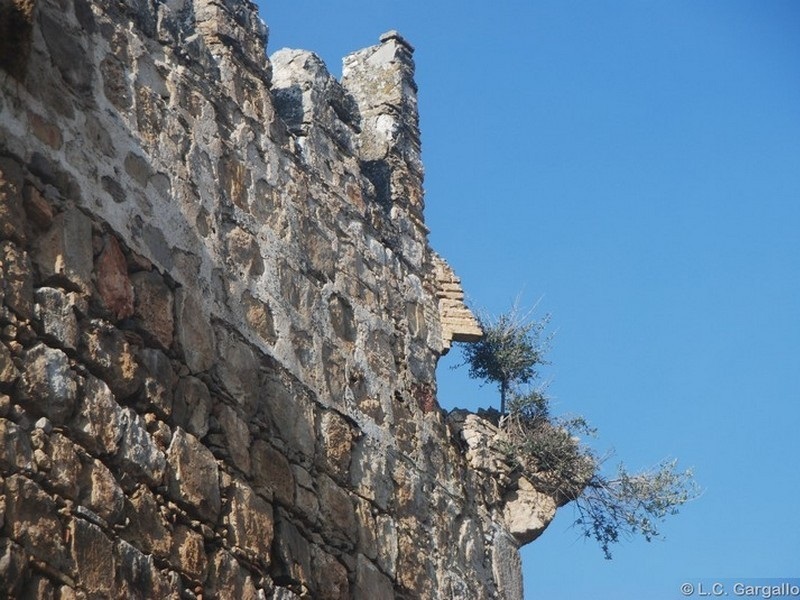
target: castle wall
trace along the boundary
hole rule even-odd
[[[503,488],[470,464],[436,401],[435,365],[451,342],[480,336],[452,271],[429,247],[423,216],[422,169],[411,46],[392,31],[377,45],[346,57],[342,83],[335,80],[315,54],[284,50],[266,59],[266,29],[252,4],[236,0],[172,0],[166,1],[2,0],[0,17],[0,178],[0,587],[11,597],[72,598],[520,598],[518,547],[502,521]]]

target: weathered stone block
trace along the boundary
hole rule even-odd
[[[201,380],[191,376],[180,378],[175,391],[172,418],[177,426],[181,427],[199,439],[203,438],[208,431],[208,421],[211,410],[211,398],[208,388]]]
[[[20,546],[7,539],[0,539],[0,588],[6,593],[8,598],[15,598],[22,590],[28,576],[28,559],[26,551]]]
[[[248,289],[242,295],[241,303],[246,321],[254,331],[263,340],[269,344],[274,344],[277,339],[273,316],[269,305],[264,301],[253,296]]]
[[[6,507],[5,520],[5,530],[11,538],[25,548],[28,553],[45,562],[55,569],[67,571],[73,566],[68,551],[64,544],[64,529],[59,519],[55,502],[34,482],[20,475],[13,475],[5,480]]]
[[[37,188],[32,185],[26,185],[23,190],[23,206],[28,219],[40,229],[46,230],[51,226],[54,215],[52,207],[48,201]]]
[[[285,506],[291,506],[294,502],[294,491],[295,483],[291,467],[285,456],[276,450],[269,444],[263,440],[256,440],[250,449],[252,460],[252,472],[254,481],[257,488],[266,488],[275,500]]]
[[[318,445],[323,468],[341,482],[344,482],[349,475],[350,459],[351,459],[354,436],[351,426],[342,416],[333,411],[326,411],[321,415],[319,430],[319,436],[322,443]]]
[[[252,560],[267,566],[270,561],[270,550],[272,542],[274,526],[273,507],[255,494],[252,489],[242,483],[235,483],[230,494],[230,511],[227,517],[228,525],[228,538],[230,543],[239,548]]]
[[[195,295],[198,291],[185,288],[178,288],[175,299],[177,320],[177,340],[181,347],[188,367],[192,373],[198,373],[206,371],[212,367],[215,357],[214,349],[215,345],[214,333],[210,323],[210,319]]]
[[[354,506],[349,494],[329,477],[321,474],[317,479],[321,517],[327,533],[333,543],[340,544],[354,548],[358,540],[357,525]]]
[[[219,550],[212,557],[209,564],[209,572],[206,591],[210,597],[219,598],[225,600],[258,600],[259,596],[252,579],[232,555],[223,550]]]
[[[29,470],[33,469],[33,451],[31,447],[30,440],[26,432],[18,427],[15,423],[4,418],[0,418],[0,467],[4,472],[13,471],[18,469]]]
[[[184,575],[194,582],[205,582],[208,566],[203,536],[184,526],[178,524],[175,528],[172,540],[171,560]]]
[[[127,261],[115,236],[109,235],[106,239],[105,245],[95,264],[95,269],[98,293],[105,306],[117,321],[134,315],[134,290],[128,274]]]
[[[169,466],[167,481],[170,497],[207,522],[216,523],[221,507],[218,466],[212,453],[193,436],[178,427],[174,434],[167,454]]]
[[[314,486],[314,482],[309,471],[298,465],[293,464],[292,469],[293,477],[295,482],[294,503],[293,508],[301,514],[307,522],[318,524],[320,519],[320,498]]]
[[[348,600],[350,596],[350,588],[347,570],[335,557],[317,547],[313,547],[312,556],[313,590],[315,589],[315,598],[322,600]]]
[[[61,350],[50,348],[40,343],[26,352],[25,357],[26,367],[20,387],[25,403],[34,414],[45,416],[57,425],[65,424],[73,413],[78,387],[76,374],[71,370],[68,357]]]
[[[36,290],[34,295],[36,303],[35,308],[35,317],[41,321],[44,333],[50,339],[57,345],[63,349],[76,350],[79,337],[78,319],[75,312],[76,300],[73,293],[66,293],[58,288],[43,287]]]
[[[314,457],[316,439],[314,406],[302,389],[290,389],[290,383],[277,372],[271,371],[265,375],[258,390],[260,394],[260,404],[271,426],[270,433],[286,443],[287,453],[291,453],[289,457],[304,462]]]
[[[161,485],[166,469],[166,458],[153,439],[147,431],[144,420],[130,408],[124,408],[121,420],[122,433],[116,458],[122,467],[136,478],[140,478],[153,487]]]
[[[251,438],[248,426],[237,414],[236,410],[226,405],[218,405],[216,411],[216,417],[222,429],[229,455],[235,467],[242,471],[245,475],[249,475],[251,471]]]
[[[516,541],[505,532],[496,530],[491,550],[493,575],[497,585],[499,593],[504,597],[513,600],[521,600],[523,596],[523,585],[521,575],[521,561]]]
[[[145,555],[123,540],[118,540],[116,544],[115,561],[117,565],[117,580],[116,597],[146,600],[152,598],[170,598],[175,591],[159,572],[154,562],[152,555]]]
[[[356,575],[354,593],[354,598],[368,598],[371,600],[392,600],[395,596],[393,587],[391,582],[374,564],[361,554],[357,556],[356,571]]]
[[[280,512],[280,517],[276,523],[275,532],[274,555],[277,562],[273,568],[274,577],[283,585],[292,584],[300,584],[308,587],[311,583],[312,572],[311,567],[311,547],[308,541],[300,532],[297,527],[287,519],[285,513]]]
[[[80,350],[83,358],[106,382],[119,400],[125,400],[139,391],[142,384],[142,371],[133,350],[121,331],[115,328],[106,322],[98,319],[93,319],[86,324],[80,340]]]
[[[377,445],[369,437],[365,437],[355,446],[351,462],[350,482],[358,495],[371,500],[382,510],[387,510],[395,490],[395,486],[391,476],[393,465],[393,458],[389,456]]]
[[[144,383],[144,390],[145,398],[161,418],[166,419],[172,414],[174,397],[173,393],[176,377],[169,359],[161,350],[146,348],[140,352],[141,363],[145,370]]]
[[[27,319],[33,317],[33,283],[31,262],[27,253],[10,242],[1,242],[0,247],[0,292],[0,297],[8,307],[21,317]]]
[[[85,214],[76,208],[71,208],[55,216],[51,228],[38,239],[34,260],[38,264],[42,279],[46,282],[55,281],[74,286],[85,292],[91,291],[91,277],[93,262],[91,221]]]
[[[355,323],[354,311],[350,303],[344,297],[337,295],[332,295],[328,304],[329,314],[332,326],[337,336],[343,340],[349,342],[354,342],[356,339],[357,331]]]
[[[135,296],[134,311],[134,318],[138,328],[152,341],[165,350],[171,348],[173,337],[173,294],[160,275],[155,271],[142,271],[134,274],[131,278]]]
[[[75,416],[71,423],[71,429],[76,440],[84,446],[88,451],[97,456],[112,455],[117,452],[123,432],[123,410],[116,401],[110,389],[105,382],[90,375],[86,379],[81,397],[78,404]]]
[[[387,514],[380,514],[376,516],[376,528],[375,533],[377,544],[377,563],[384,573],[388,574],[390,577],[394,577],[396,573],[396,566],[398,555],[398,533],[396,524],[393,518]]]
[[[503,513],[504,522],[508,530],[514,537],[520,545],[529,543],[541,535],[554,517],[557,509],[556,500],[552,497],[537,491],[527,479],[523,477],[518,482],[520,488],[511,492],[504,498]]]
[[[3,156],[0,160],[0,240],[12,240],[23,247],[27,241],[27,237],[25,229],[25,214],[23,208],[23,173],[19,163]]]
[[[163,558],[170,555],[172,541],[167,522],[159,509],[159,505],[153,493],[144,485],[140,485],[129,497],[125,499],[124,512],[128,525],[121,533],[123,538],[146,552]]]
[[[46,438],[45,449],[46,453],[49,458],[49,469],[47,473],[47,481],[52,490],[72,500],[77,500],[80,492],[79,480],[82,469],[82,464],[72,441],[60,433],[53,433]]]
[[[82,503],[108,523],[113,525],[119,522],[123,516],[125,505],[125,497],[121,487],[112,473],[101,461],[95,459],[84,466],[83,481],[83,493],[81,499]]]
[[[222,328],[218,328],[216,334],[218,345],[218,354],[220,358],[215,365],[215,370],[223,386],[238,403],[247,417],[255,413],[259,387],[259,366],[257,357],[252,347],[241,339],[235,334]]]
[[[110,597],[114,588],[115,559],[113,542],[107,537],[99,527],[82,519],[75,518],[70,525],[71,553],[77,569],[80,585],[89,598],[95,598]]]
[[[14,363],[10,352],[4,344],[0,342],[0,386],[11,389],[20,376],[20,373]]]

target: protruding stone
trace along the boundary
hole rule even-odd
[[[291,506],[294,502],[294,478],[290,464],[286,457],[263,440],[256,440],[250,449],[252,460],[252,470],[253,478],[257,488],[264,488],[273,496],[276,501],[286,506]]]
[[[160,510],[159,505],[153,493],[145,485],[139,485],[125,501],[125,514],[128,525],[123,532],[123,537],[128,541],[146,552],[162,558],[168,556],[171,551],[171,542],[169,526]]]
[[[0,467],[4,472],[11,471],[18,469],[29,470],[33,469],[33,463],[32,458],[33,454],[29,438],[25,431],[21,430],[16,424],[3,418],[0,418]]]
[[[73,286],[85,292],[90,291],[93,260],[91,222],[85,214],[76,208],[71,208],[55,217],[49,230],[39,238],[35,255],[35,260],[39,267],[44,282],[58,282]]]
[[[177,427],[168,451],[169,469],[167,479],[170,496],[177,502],[181,504],[207,522],[216,523],[221,507],[218,467],[213,454],[194,437]]]
[[[385,43],[393,40],[402,45],[406,47],[409,51],[413,52],[414,48],[408,41],[395,30],[390,30],[381,34],[379,39],[381,43]]]
[[[172,539],[172,545],[171,558],[178,567],[192,582],[205,582],[208,566],[203,537],[185,526],[179,525],[175,529]]]
[[[81,519],[76,518],[72,520],[70,527],[71,552],[79,574],[79,580],[83,589],[89,597],[110,597],[114,589],[114,577],[110,576],[115,570],[115,560],[112,541],[108,538],[98,526]]]
[[[24,246],[27,241],[27,236],[25,230],[25,214],[23,208],[23,174],[19,164],[13,160],[3,157],[0,161],[0,240],[7,239]]]
[[[247,475],[251,473],[251,439],[249,429],[247,425],[240,417],[234,409],[225,405],[220,405],[215,413],[224,435],[228,451],[234,466]]]
[[[170,360],[161,350],[147,348],[142,350],[140,354],[142,365],[146,373],[144,380],[144,392],[145,398],[162,419],[167,419],[172,414],[173,406],[173,390],[176,378]]]
[[[137,478],[141,478],[153,487],[161,485],[164,477],[167,459],[148,432],[143,419],[131,409],[126,407],[123,411],[121,422],[123,432],[117,454],[117,459],[123,468]]]
[[[277,563],[273,568],[276,574],[280,579],[297,584],[309,585],[312,574],[311,569],[311,547],[308,541],[295,526],[286,518],[284,513],[280,513],[275,526],[275,536],[274,553]]]
[[[26,367],[21,386],[21,390],[26,403],[35,414],[45,416],[55,424],[62,425],[69,419],[74,410],[77,392],[77,376],[70,368],[69,359],[61,350],[50,348],[41,343],[28,350],[25,356]]]
[[[43,287],[36,290],[35,295],[36,304],[35,311],[36,317],[41,320],[44,333],[48,336],[61,348],[72,350],[77,348],[79,336],[79,330],[77,317],[75,311],[76,304],[73,293],[66,293],[60,289],[48,287]]]
[[[174,423],[199,439],[203,438],[208,431],[208,421],[211,410],[211,398],[208,388],[201,380],[191,376],[180,378],[175,391],[172,417]]]
[[[134,274],[131,278],[135,294],[135,307],[134,314],[137,325],[145,334],[161,348],[165,350],[169,349],[172,344],[173,336],[173,294],[160,275],[155,271],[145,271]]]
[[[325,552],[317,547],[313,547],[312,558],[313,588],[315,592],[315,598],[322,600],[346,600],[350,598],[350,588],[347,569],[329,553]]]
[[[93,454],[97,456],[112,455],[116,453],[123,433],[123,410],[117,403],[110,389],[105,382],[89,375],[84,385],[84,392],[81,397],[71,427],[76,439]]]
[[[23,190],[23,206],[26,214],[29,220],[42,230],[47,230],[51,226],[54,215],[52,207],[48,201],[37,188],[32,185],[26,185]]]
[[[123,400],[138,392],[142,384],[142,371],[134,354],[133,350],[121,331],[103,321],[95,319],[88,322],[82,335],[80,345],[82,355],[86,361],[100,373],[111,388],[114,394],[118,399]]]
[[[326,475],[321,475],[317,477],[321,518],[326,527],[328,536],[335,542],[355,547],[358,539],[356,518],[353,502],[347,492]]]
[[[253,414],[257,405],[257,399],[259,391],[259,367],[256,353],[253,348],[233,332],[219,328],[216,334],[218,345],[218,355],[225,358],[218,361],[214,369],[223,385],[230,395],[236,400],[246,417]]]
[[[443,352],[446,353],[450,348],[453,342],[474,342],[480,340],[483,336],[483,332],[478,321],[464,303],[464,295],[460,280],[446,261],[437,255],[433,256],[437,285],[437,294],[441,324]]]
[[[27,552],[20,546],[7,538],[0,539],[0,588],[7,594],[9,598],[20,597],[17,595],[21,592],[27,578],[29,569]]]
[[[169,598],[173,591],[161,575],[154,562],[152,555],[148,555],[141,552],[133,546],[123,540],[117,540],[116,545],[117,580],[119,584],[117,588],[119,598]]]
[[[225,597],[233,599],[254,600],[259,597],[251,578],[248,573],[230,553],[220,548],[211,558],[209,562],[209,574],[207,580],[206,592],[210,598]]]
[[[319,446],[322,457],[322,462],[326,470],[339,480],[344,482],[350,471],[350,464],[354,435],[351,427],[345,419],[333,411],[325,411],[320,420],[320,437],[322,442]]]
[[[94,459],[84,467],[85,486],[83,491],[82,502],[106,522],[110,524],[116,524],[122,517],[125,503],[123,491],[113,474],[101,461]]]
[[[33,317],[33,283],[31,262],[27,253],[11,242],[0,242],[0,249],[0,299],[12,310],[21,317],[27,319]]]
[[[56,569],[69,571],[71,567],[71,559],[63,541],[65,539],[63,526],[59,519],[56,504],[36,483],[20,475],[13,475],[5,480],[6,507],[5,518],[6,526],[5,531],[29,553]]]
[[[374,564],[360,553],[357,558],[356,577],[355,584],[354,597],[359,598],[369,598],[372,600],[392,600],[395,596],[393,587],[391,581],[382,573],[377,568]]]
[[[274,524],[273,509],[271,505],[260,498],[246,485],[236,483],[233,487],[230,494],[230,512],[228,516],[228,538],[231,544],[241,549],[250,559],[267,566],[270,561],[270,551],[272,543]]]
[[[48,458],[47,479],[49,486],[57,493],[72,500],[79,499],[81,473],[83,468],[74,443],[61,433],[54,433],[46,438],[45,450]],[[40,465],[40,470],[46,469]]]
[[[506,496],[503,511],[504,522],[508,530],[520,545],[524,545],[534,540],[542,534],[554,517],[557,509],[556,501],[553,497],[536,490],[525,477],[519,479],[519,488],[511,492]]]
[[[0,385],[10,388],[17,380],[20,376],[20,373],[14,363],[10,352],[6,346],[0,341]]]
[[[128,273],[127,261],[115,236],[109,235],[106,240],[106,244],[98,258],[95,266],[98,292],[105,306],[117,321],[134,315],[134,292]]]

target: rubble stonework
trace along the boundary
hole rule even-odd
[[[462,429],[451,429],[436,401],[435,363],[451,342],[480,335],[451,269],[429,249],[424,215],[413,48],[393,31],[377,45],[348,56],[340,83],[311,52],[283,51],[266,58],[266,28],[249,1],[181,0],[142,2],[68,0],[3,0],[0,4],[0,534],[0,595],[16,598],[520,598],[518,546],[506,523],[506,489],[465,457]],[[514,528],[525,527],[525,514],[512,510]]]

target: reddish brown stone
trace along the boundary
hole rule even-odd
[[[422,384],[414,385],[413,395],[420,409],[426,414],[434,411],[438,409],[438,405],[434,391],[430,385]]]
[[[109,236],[102,252],[95,263],[95,268],[98,292],[106,307],[117,320],[132,316],[134,312],[134,300],[133,287],[127,272],[127,261],[115,237]]]
[[[173,294],[160,275],[155,271],[146,271],[134,274],[131,279],[135,293],[134,315],[137,323],[141,330],[155,342],[165,350],[171,348],[173,337]]]
[[[51,122],[34,112],[28,111],[29,121],[32,133],[40,140],[52,148],[56,150],[60,149],[63,144],[63,138],[60,129]]]
[[[54,214],[53,210],[49,203],[39,191],[37,188],[31,185],[26,185],[23,191],[23,206],[29,220],[42,229],[45,230],[51,226]]]

